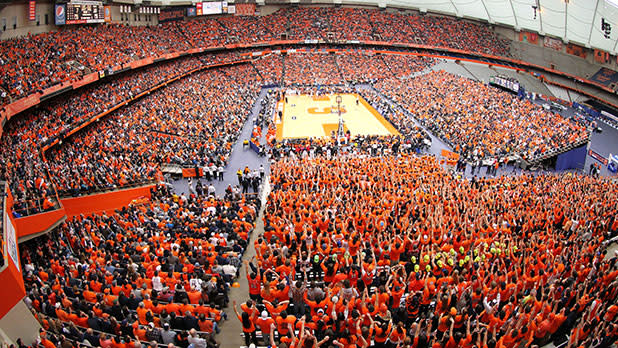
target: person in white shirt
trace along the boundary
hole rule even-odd
[[[192,277],[189,283],[192,290],[196,291],[200,291],[202,288],[202,281],[201,279],[196,277]],[[199,267],[199,263],[197,263],[196,262],[195,267]]]
[[[193,345],[194,348],[206,348],[207,344],[206,340],[198,336],[196,330],[192,328],[189,332],[188,342]]]
[[[159,274],[158,271],[156,271],[152,279],[152,288],[158,292],[161,292],[163,289],[163,285],[161,279],[158,274]]]

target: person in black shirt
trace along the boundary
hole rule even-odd
[[[158,343],[162,343],[161,333],[159,329],[155,327],[154,323],[150,322],[145,335],[148,341],[153,341]]]
[[[84,335],[83,339],[87,341],[94,347],[99,346],[99,337],[96,335],[94,333],[92,328],[88,328],[84,334]]]
[[[198,319],[194,316],[188,311],[186,311],[184,318],[184,323],[185,329],[194,329],[199,330],[199,328]]]

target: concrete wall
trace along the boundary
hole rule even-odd
[[[28,16],[28,3],[23,3],[11,4],[0,10],[0,39],[5,39],[24,36],[31,34],[37,34],[58,29],[54,24],[54,7],[52,3],[44,3],[36,2],[36,15],[38,20],[33,21],[29,21]],[[46,14],[47,16],[47,25],[46,22]]]
[[[562,50],[558,51],[543,46],[543,37],[539,36],[539,44],[537,45],[519,41],[519,33],[513,29],[508,27],[496,26],[495,31],[503,37],[512,41],[511,52],[513,58],[522,60],[547,67],[553,66],[559,70],[568,72],[582,77],[589,78],[602,67],[606,67],[614,70],[618,70],[618,66],[614,58],[607,64],[600,64],[594,60],[593,50],[588,50],[586,59],[566,53],[566,44],[563,44]]]
[[[25,345],[30,345],[35,342],[38,336],[38,331],[41,327],[38,322],[23,301],[19,301],[4,317],[0,319],[0,341],[9,344],[16,344],[17,339],[20,338]]]
[[[256,11],[259,11],[261,17],[262,16],[269,15],[277,11],[281,6],[275,5],[266,5],[262,6],[256,6]]]

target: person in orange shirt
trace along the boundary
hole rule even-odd
[[[236,302],[233,300],[233,308],[236,315],[242,325],[245,342],[246,346],[249,346],[252,342],[254,345],[258,345],[256,333],[256,328],[254,323],[257,316],[256,314],[251,316],[246,312],[242,311],[242,315],[238,313],[236,306]]]
[[[209,318],[207,318],[204,314],[200,314],[198,318],[198,323],[200,331],[209,333],[213,333],[214,329],[214,324],[216,324],[214,321]]]
[[[289,328],[290,327],[294,327],[297,318],[292,315],[288,315],[286,311],[282,311],[279,316],[275,317],[275,322],[277,325],[277,330],[281,337],[282,336],[290,336],[291,334]]]
[[[85,289],[82,293],[82,294],[84,298],[87,302],[94,303],[97,301],[97,297],[95,292],[90,290],[87,284],[85,287]]]
[[[47,334],[45,330],[44,329],[40,329],[39,332],[40,341],[42,346],[46,348],[56,348],[56,345],[47,338]]]
[[[261,316],[256,319],[256,325],[259,327],[262,334],[262,337],[265,342],[262,343],[266,344],[267,337],[270,337],[271,333],[271,327],[273,327],[275,323],[275,320],[270,316],[269,315],[267,311],[262,311]]]
[[[142,304],[141,302],[136,310],[139,323],[139,324],[144,325],[148,325],[147,314],[149,311],[150,310],[146,309],[144,304],[142,301]]]
[[[277,317],[283,311],[287,309],[289,302],[290,301],[284,301],[279,303],[275,298],[275,302],[274,304],[270,302],[265,300],[263,301],[266,308],[268,312],[273,317]]]
[[[173,312],[177,314],[178,315],[182,315],[181,308],[182,307],[178,304],[173,302],[173,298],[170,298],[169,302],[165,307],[168,313],[172,313]]]
[[[403,343],[407,336],[406,331],[402,322],[399,322],[396,327],[392,330],[389,336],[387,341],[387,345],[393,345],[397,346]]]

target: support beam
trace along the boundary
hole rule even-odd
[[[587,44],[590,48],[591,45],[591,38],[594,27],[597,17],[597,13],[600,1],[601,0],[596,0],[595,10],[594,12],[593,19],[591,23],[591,27],[588,39]]]
[[[482,3],[485,10],[487,14],[488,22],[490,23],[494,23],[493,19],[492,19],[490,14],[489,11],[488,11],[484,1],[481,1],[481,3]]]
[[[460,17],[458,16],[460,15],[458,10],[457,7],[453,1],[454,0],[449,0],[453,7],[455,11],[456,16]]]
[[[565,1],[565,13],[564,30],[563,41],[567,40],[567,32],[568,14],[568,1]]]
[[[517,17],[517,15],[516,15],[512,1],[513,0],[509,0],[509,4],[511,8],[513,15],[513,16],[515,23],[515,28],[519,28]]]
[[[541,8],[540,0],[537,0],[537,13],[539,20],[539,33],[543,35],[545,35],[546,34],[543,29],[542,14],[543,16],[542,6]]]

